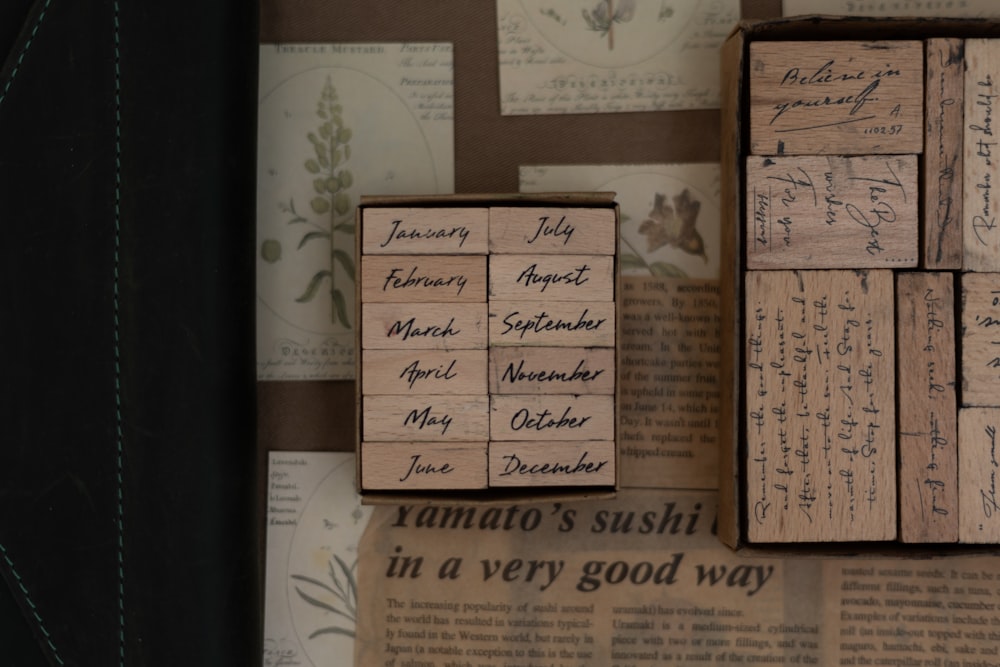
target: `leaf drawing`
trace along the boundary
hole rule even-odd
[[[665,194],[655,193],[654,204],[647,217],[639,226],[639,233],[647,237],[647,252],[652,252],[664,246],[670,246],[692,255],[702,257],[706,263],[708,260],[703,239],[696,228],[697,217],[700,211],[700,201],[691,197],[689,190],[685,188],[680,194],[673,197],[673,206],[667,205]]]
[[[297,246],[298,251],[314,242],[329,243],[329,265],[318,268],[295,300],[300,303],[310,302],[321,292],[320,288],[328,281],[332,310],[332,321],[347,329],[351,328],[345,294],[351,290],[349,285],[346,291],[338,281],[338,276],[345,277],[352,285],[356,277],[353,256],[353,241],[347,244],[348,252],[338,246],[339,236],[355,234],[355,227],[352,216],[353,204],[348,192],[353,184],[353,174],[342,165],[350,159],[352,131],[344,125],[343,112],[336,90],[328,76],[320,93],[316,111],[319,124],[305,135],[312,147],[313,155],[304,160],[303,167],[310,177],[311,193],[308,206],[315,218],[305,217],[296,210],[294,200],[278,203],[279,210],[290,217],[287,224],[306,223],[311,229],[303,233]],[[262,247],[262,256],[272,264],[281,258],[280,248],[271,242],[266,249]]]
[[[614,0],[600,0],[592,11],[582,10],[582,14],[588,29],[598,32],[602,37],[608,36],[608,50],[614,50],[614,23],[627,23],[633,19],[635,11],[635,0],[618,0],[617,4]]]
[[[315,591],[306,592],[297,585],[293,587],[301,599],[310,605],[325,612],[346,619],[347,623],[327,625],[316,629],[309,635],[310,639],[323,635],[333,634],[355,637],[354,627],[357,621],[357,607],[358,595],[356,579],[354,572],[357,565],[357,559],[350,566],[335,553],[328,562],[327,576],[330,581],[324,581],[311,576],[300,574],[291,574],[291,579],[311,585]]]

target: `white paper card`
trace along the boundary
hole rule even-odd
[[[271,451],[269,455],[267,487],[266,570],[263,656],[262,667],[322,665],[349,665],[355,637],[359,596],[357,585],[358,544],[371,514],[371,508],[362,506],[354,486],[355,454],[342,452],[289,452]],[[331,656],[344,656],[341,662],[331,662]]]
[[[564,114],[719,108],[720,47],[739,17],[739,0],[585,0],[497,0],[501,114],[507,115]]]
[[[257,364],[259,380],[311,380],[354,378],[355,282],[355,208],[362,194],[448,194],[454,190],[452,48],[450,43],[360,44],[272,44],[260,46],[257,224]]]

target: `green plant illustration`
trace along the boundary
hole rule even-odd
[[[545,16],[553,20],[563,26],[567,24],[566,20],[553,8],[540,8],[539,11],[542,16]]]
[[[357,608],[358,594],[355,573],[357,558],[351,566],[334,553],[328,563],[327,573],[330,583],[308,576],[299,574],[290,575],[292,579],[309,584],[317,591],[311,594],[304,591],[296,584],[295,591],[305,602],[317,608],[346,619],[351,627],[333,624],[316,629],[308,637],[312,639],[320,635],[337,634],[354,638],[357,619]],[[334,602],[328,602],[319,598],[333,596]]]
[[[319,221],[304,216],[296,210],[294,198],[278,204],[279,211],[290,217],[286,223],[290,225],[304,225],[309,228],[300,238],[297,250],[313,242],[329,243],[330,263],[315,272],[296,301],[300,303],[311,302],[320,292],[320,288],[329,280],[329,292],[332,302],[332,321],[347,329],[351,328],[345,295],[352,288],[355,278],[355,269],[353,255],[353,241],[345,245],[349,250],[343,249],[337,241],[343,236],[353,236],[355,232],[352,201],[348,192],[353,183],[353,174],[342,165],[350,159],[352,131],[343,125],[343,107],[339,102],[336,90],[328,76],[319,97],[316,114],[320,122],[315,130],[308,132],[307,139],[312,145],[314,156],[304,160],[303,167],[311,175],[312,195],[308,206]],[[273,239],[262,241],[261,256],[266,262],[275,263],[282,258],[281,243]],[[340,271],[350,282],[346,291],[338,281]]]
[[[615,0],[600,0],[593,10],[581,9],[583,18],[589,30],[598,32],[602,37],[606,36],[608,40],[608,50],[614,50],[614,24],[619,23],[627,23],[633,19],[635,11],[635,0],[618,0],[617,4]]]

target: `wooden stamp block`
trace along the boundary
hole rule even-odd
[[[361,296],[364,303],[389,302],[452,302],[456,303],[475,302],[484,303],[487,299],[486,256],[455,256],[443,261],[441,255],[369,255],[361,257]]]
[[[998,451],[997,430],[1000,425],[1000,408],[962,408],[959,413],[959,481],[960,543],[1000,543],[1000,497],[998,491],[1000,476],[1000,451]]]
[[[837,41],[771,42],[759,41],[750,43],[750,135],[751,153],[759,155],[844,154],[912,154],[921,152],[923,143],[923,90],[924,68],[923,44],[919,41],[892,40],[875,42]]]
[[[919,197],[917,156],[835,156],[751,157],[747,159],[747,188],[746,233],[747,267],[751,269],[776,268],[804,269],[825,268],[888,268],[917,266],[918,260],[918,209]]]
[[[615,352],[613,348],[492,347],[489,351],[489,394],[613,394],[615,390]]]
[[[997,129],[994,125],[994,117],[1000,109],[1000,40],[986,39],[967,39],[965,50],[964,153],[963,202],[963,237],[964,249],[963,268],[967,271],[1000,272],[1000,228],[997,224],[997,196],[991,192],[1000,180],[1000,151],[997,146]]]
[[[362,349],[440,349],[445,350],[486,348],[487,342],[487,308],[484,304],[422,303],[363,303],[362,308]]]
[[[491,442],[489,448],[489,484],[496,487],[545,486],[609,486],[614,484],[615,478],[614,441],[558,442],[536,442]]]
[[[365,441],[433,441],[450,442],[487,440],[489,433],[489,404],[486,395],[467,396],[367,396],[362,398],[364,408],[363,433]]]
[[[745,333],[746,453],[748,536],[754,542],[850,541],[895,539],[896,533],[894,308],[892,271],[755,271],[746,273]]]
[[[922,174],[924,210],[922,222],[922,266],[928,269],[961,269],[963,260],[962,215],[964,86],[964,40],[956,38],[934,38],[926,40],[925,119],[925,148]]]
[[[570,347],[612,347],[615,343],[615,302],[557,302],[545,303],[534,301],[490,301],[489,306],[489,346],[517,345],[521,346]]]
[[[616,228],[613,210],[605,208],[583,208],[491,207],[489,215],[489,249],[491,253],[512,254],[558,254],[613,255],[616,250]]]
[[[453,443],[427,442],[364,442],[361,454],[361,473],[362,487],[367,489],[399,491],[416,490],[470,490],[486,488],[488,484],[487,467],[487,444],[483,442]]]
[[[614,257],[610,255],[491,255],[489,259],[489,295],[491,299],[508,300],[565,301],[612,301],[614,297]]]
[[[956,368],[953,276],[946,272],[916,272],[896,274],[898,411],[900,541],[906,542],[956,542],[958,538],[958,480]]]
[[[962,340],[961,353],[961,371],[962,383],[961,398],[963,406],[1000,406],[1000,273],[966,273],[961,276],[962,299],[961,305]]]
[[[439,395],[475,395],[487,393],[487,350],[366,350],[362,352],[364,372],[361,379],[363,395]]]
[[[489,213],[487,208],[455,207],[423,207],[407,208],[365,207],[361,216],[362,230],[362,253],[367,254],[486,254],[488,247]]]
[[[490,440],[519,441],[614,440],[614,397],[594,395],[492,395],[490,399]]]

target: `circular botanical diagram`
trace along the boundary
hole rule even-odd
[[[287,593],[292,623],[301,646],[314,667],[342,665],[342,656],[352,654],[357,616],[357,547],[372,510],[356,502],[345,505],[343,488],[354,488],[354,458],[346,457],[319,484],[303,510],[291,541],[288,564]]]
[[[697,3],[692,0],[662,0],[658,2],[630,0],[521,0],[521,8],[530,24],[557,50],[576,61],[593,66],[610,68],[636,65],[647,60],[668,47],[682,34],[695,15]]]
[[[439,186],[429,143],[414,113],[390,86],[366,73],[344,67],[317,67],[292,75],[264,93],[259,104],[257,235],[257,294],[260,305],[287,324],[302,331],[325,336],[349,332],[353,329],[355,262],[355,208],[361,194],[393,194],[403,187],[394,185],[405,174],[405,189],[414,192],[436,192]]]
[[[718,279],[720,266],[720,212],[716,198],[681,180],[661,173],[649,172],[629,174],[604,183],[596,190],[615,192],[619,202],[630,202],[621,208],[621,237],[620,260],[625,275],[642,275]]]

